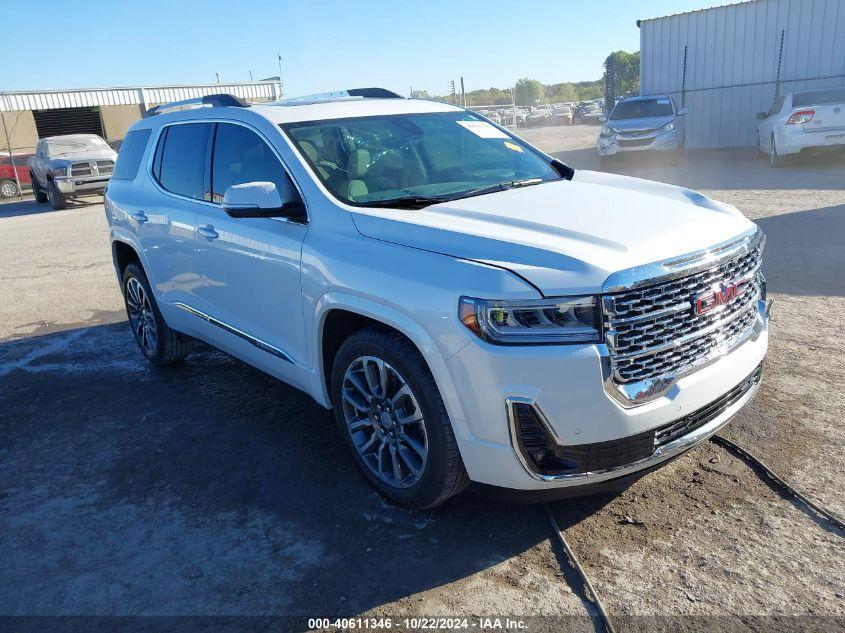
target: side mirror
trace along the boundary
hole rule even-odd
[[[284,201],[275,184],[270,182],[249,182],[228,187],[224,194],[222,205],[227,214],[236,218],[255,218],[282,217],[296,219],[304,218],[304,207],[299,199]]]
[[[688,114],[689,113],[689,109],[685,107],[684,108],[680,108],[678,111],[678,115],[680,116],[684,116]]]
[[[755,117],[758,120],[763,120],[769,117],[767,112],[758,112]]]

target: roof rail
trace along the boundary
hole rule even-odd
[[[404,99],[401,95],[383,88],[373,87],[367,88],[357,88],[288,98],[272,103],[272,105],[301,105],[310,104],[328,101],[337,101],[367,99]]]
[[[193,107],[251,107],[248,103],[238,97],[225,93],[206,95],[201,97],[163,104],[153,107],[144,114],[144,118],[161,114],[169,110],[186,109]]]

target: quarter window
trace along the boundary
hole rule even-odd
[[[128,132],[120,147],[116,164],[113,172],[112,179],[117,180],[133,180],[136,176],[152,130],[146,129]]]
[[[218,123],[214,143],[212,163],[212,201],[218,204],[222,202],[226,189],[231,186],[251,182],[273,182],[283,199],[291,187],[284,167],[266,142],[254,132],[241,125]]]
[[[170,125],[161,137],[157,151],[156,163],[160,154],[160,165],[155,166],[159,183],[166,191],[202,201],[204,194],[205,163],[211,124],[205,123]]]

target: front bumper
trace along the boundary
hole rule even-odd
[[[751,375],[764,359],[768,343],[768,319],[762,305],[754,333],[739,346],[691,374],[681,377],[660,397],[637,407],[625,407],[607,391],[605,380],[606,350],[602,345],[527,347],[505,347],[474,340],[446,363],[467,419],[462,427],[469,431],[458,437],[463,459],[472,480],[499,487],[523,490],[585,486],[612,480],[655,467],[700,443],[727,423],[753,396],[757,389],[756,383],[737,400],[703,425],[657,448],[646,458],[600,470],[564,475],[542,475],[528,465],[514,441],[509,402],[531,402],[541,411],[556,442],[562,446],[573,447],[619,441],[661,428],[699,411],[733,390]]]
[[[597,143],[597,153],[601,156],[610,156],[622,153],[645,151],[670,151],[679,149],[682,145],[676,130],[671,132],[655,133],[645,136],[634,136],[629,134],[619,133],[610,137],[599,137]]]
[[[97,178],[57,178],[54,182],[61,193],[67,196],[80,195],[91,195],[103,193],[107,186],[109,181],[109,177],[99,177]]]

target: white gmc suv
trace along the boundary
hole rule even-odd
[[[460,492],[470,480],[533,498],[623,486],[709,437],[751,399],[757,389],[768,335],[765,283],[760,271],[763,235],[733,207],[687,189],[639,179],[572,169],[475,113],[443,103],[404,99],[383,89],[359,89],[250,107],[228,94],[161,106],[128,131],[105,197],[113,257],[133,333],[143,354],[156,365],[182,360],[200,339],[310,394],[322,406],[333,409],[341,433],[362,473],[379,492],[399,503],[429,508]]]

